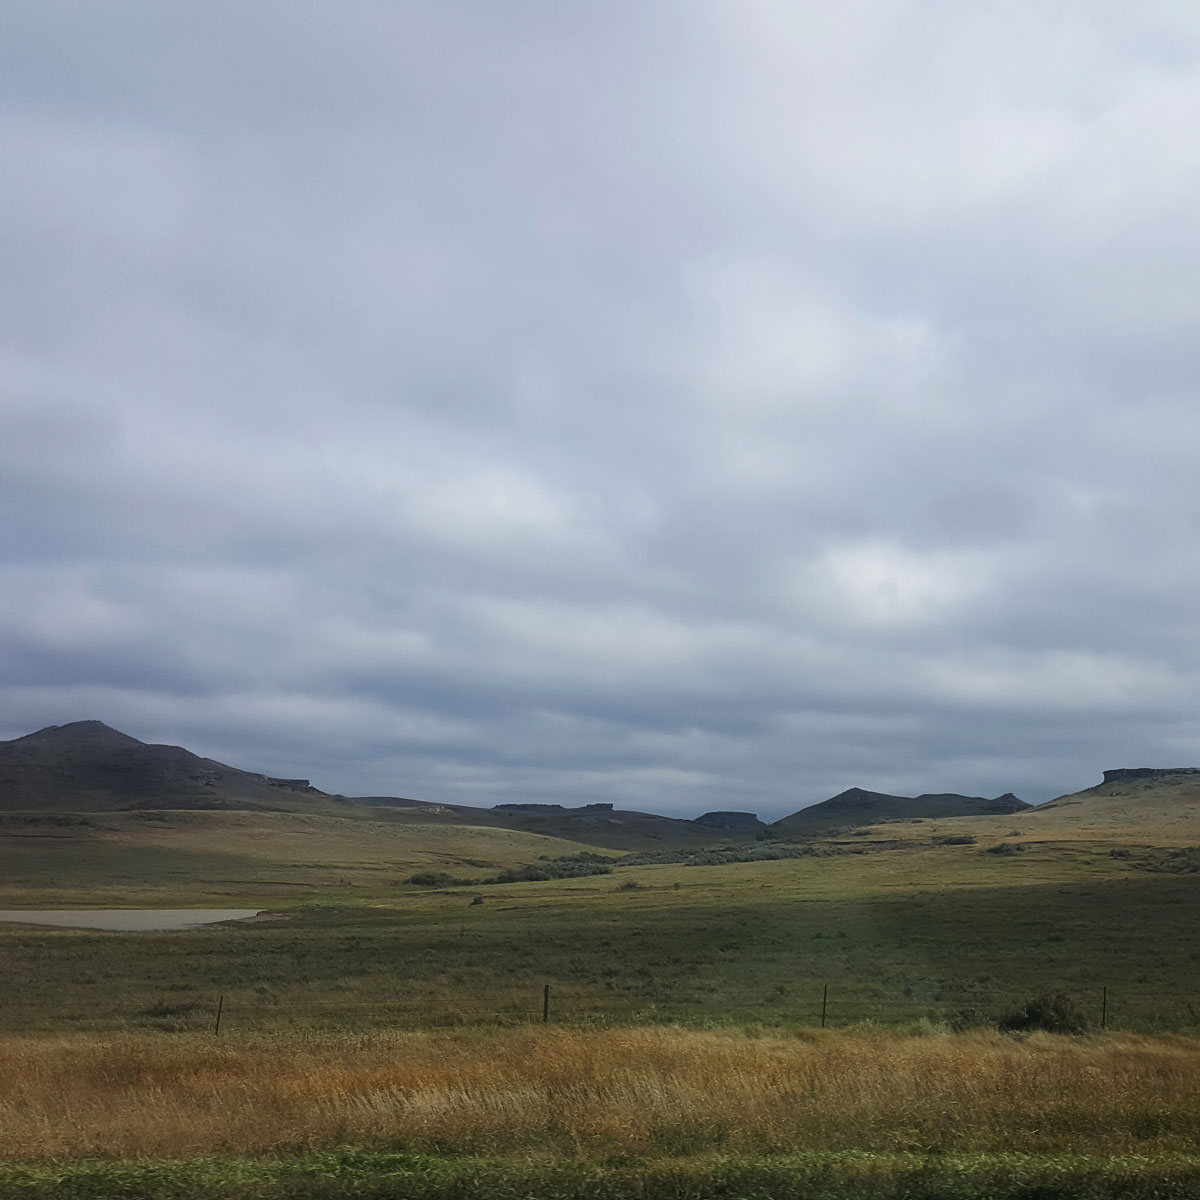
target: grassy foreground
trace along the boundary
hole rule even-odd
[[[1020,1041],[992,1033],[915,1036],[848,1031],[767,1037],[658,1027],[604,1031],[540,1029],[409,1033],[249,1035],[224,1039],[139,1034],[110,1037],[8,1038],[0,1051],[0,1194],[35,1197],[468,1197],[919,1197],[1192,1196],[1200,1194],[1200,1041],[1127,1035],[1075,1040],[1039,1034]]]

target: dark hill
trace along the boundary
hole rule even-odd
[[[96,721],[82,721],[46,729],[0,744],[0,811],[106,811],[147,808],[284,810],[295,811],[327,810],[334,801],[301,779],[278,779],[239,770],[175,746],[147,744]]]
[[[890,820],[921,818],[937,818],[1000,814],[1024,811],[1032,807],[1010,793],[991,799],[948,793],[923,794],[916,797],[906,797],[874,792],[859,788],[851,788],[827,800],[800,810],[780,820],[774,827],[779,833],[802,834],[840,827],[861,825]]]
[[[694,824],[717,830],[754,833],[766,827],[753,812],[723,810],[706,812],[695,819]]]

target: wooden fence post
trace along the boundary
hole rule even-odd
[[[548,1023],[549,1017],[550,993],[550,986],[548,983],[544,985],[543,994],[543,1023]]]
[[[1107,986],[1104,986],[1102,992],[1102,1002],[1101,1029],[1106,1031],[1107,1025]]]
[[[223,1006],[223,993],[219,998],[218,1007],[215,1022],[214,1031],[214,1035],[219,1035],[220,1030]]]
[[[828,984],[824,984],[821,1012],[821,1028],[825,1028],[826,1024],[826,1017],[828,993]]]

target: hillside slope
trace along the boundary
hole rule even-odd
[[[1200,768],[1153,769],[1137,768],[1105,771],[1105,781],[1092,787],[1058,797],[1035,810],[1035,821],[1027,822],[1027,828],[1046,834],[1053,832],[1072,837],[1123,837],[1155,844],[1200,842]]]
[[[318,902],[330,897],[389,895],[415,872],[446,873],[457,878],[484,879],[504,870],[590,849],[585,845],[508,830],[473,826],[450,827],[392,820],[390,815],[345,817],[272,811],[193,809],[149,809],[107,813],[0,813],[0,906],[75,907],[214,903],[271,906]]]
[[[1106,781],[1014,814],[937,818],[876,828],[877,839],[898,839],[913,843],[970,837],[982,848],[1004,842],[1030,848],[1068,848],[1085,855],[1110,849],[1122,855],[1128,850],[1136,862],[1141,849],[1182,849],[1200,846],[1200,769],[1136,769],[1106,771]]]

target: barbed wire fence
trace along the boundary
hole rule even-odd
[[[802,1029],[919,1025],[956,1031],[991,1026],[1032,999],[1030,991],[940,989],[926,999],[809,982],[797,987],[723,989],[713,994],[679,991],[605,994],[549,983],[491,993],[476,991],[432,996],[360,999],[291,997],[249,998],[229,992],[184,1000],[161,996],[139,1000],[23,1004],[11,993],[0,1006],[0,1032],[14,1034],[81,1032],[110,1033],[144,1031],[209,1033],[216,1037],[237,1032],[282,1032],[292,1029],[434,1029],[465,1025],[591,1027],[674,1024],[697,1028],[748,1025]],[[1200,1034],[1200,997],[1180,992],[1058,986],[1051,983],[1035,994],[1063,993],[1093,1031]]]

